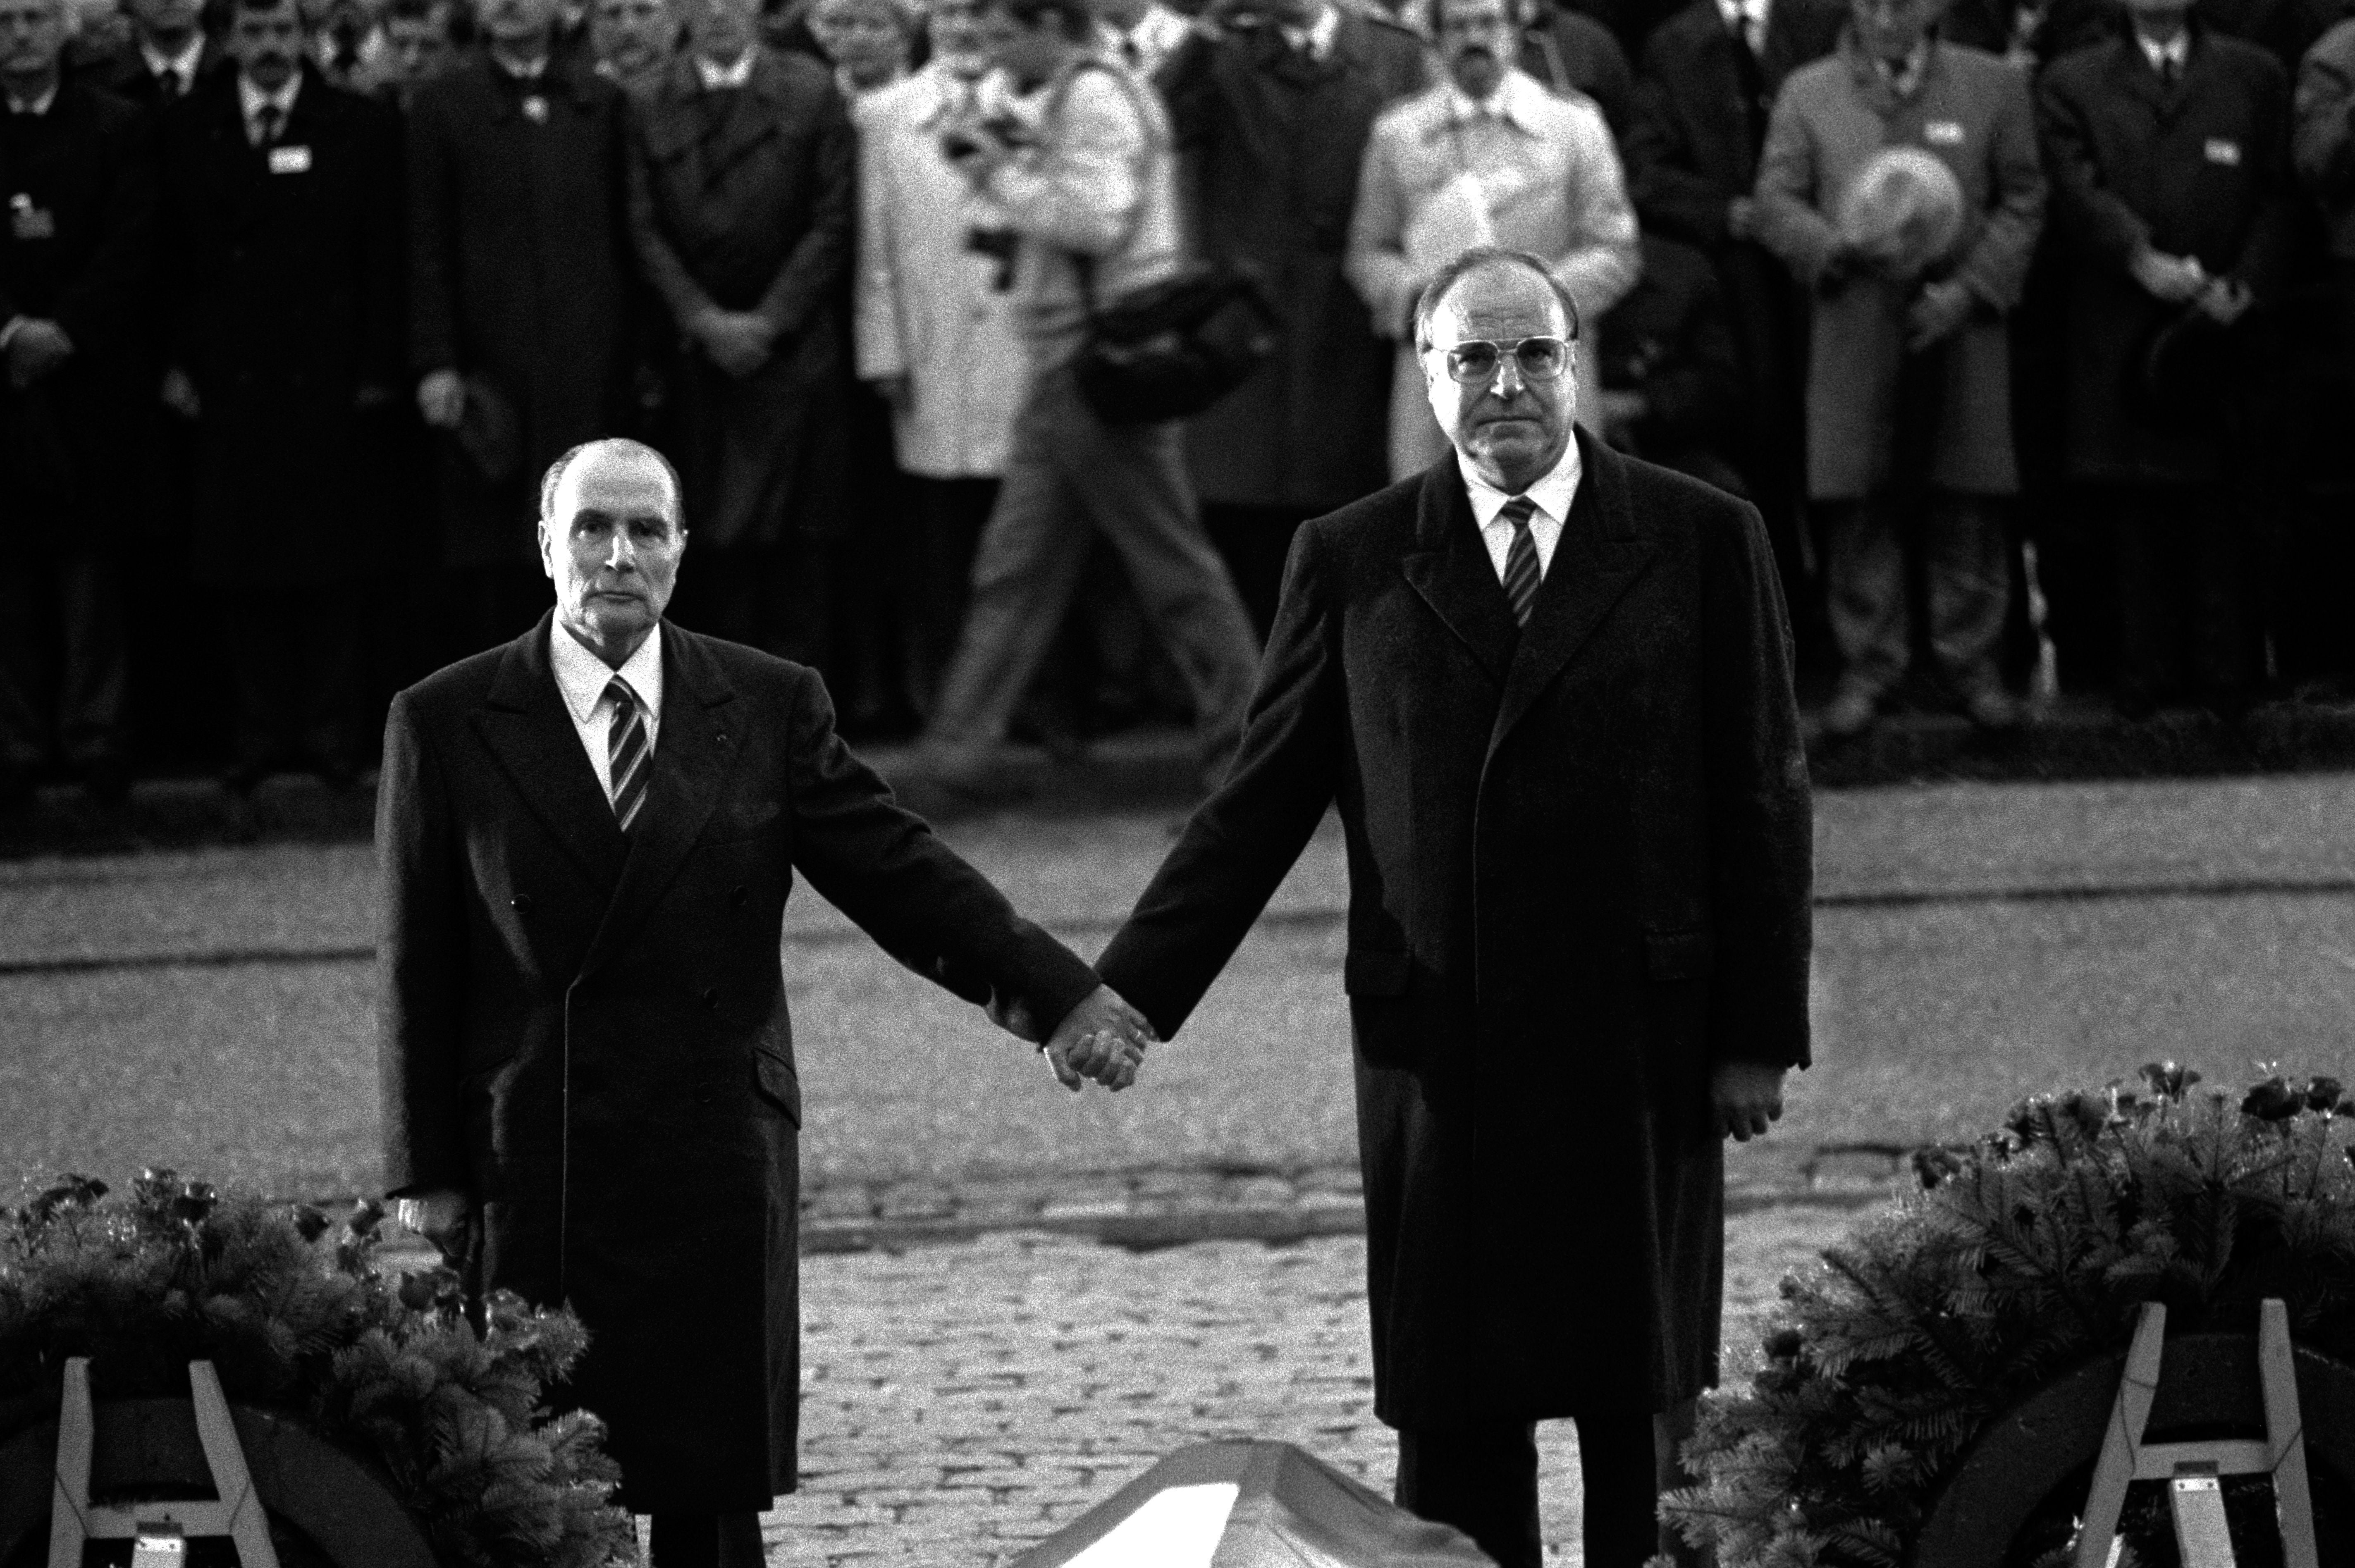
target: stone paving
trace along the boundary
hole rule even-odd
[[[1284,1246],[1221,1240],[1141,1253],[1052,1233],[996,1232],[972,1241],[807,1256],[804,1272],[803,1488],[765,1520],[773,1568],[1000,1568],[1177,1447],[1206,1439],[1255,1436],[1295,1442],[1386,1493],[1391,1478],[1392,1438],[1371,1416],[1360,1239],[1330,1235]],[[1854,1223],[1854,1212],[1799,1206],[1740,1214],[1728,1225],[1727,1365],[1734,1376],[1778,1281]],[[1545,1531],[1554,1563],[1578,1565],[1575,1436],[1560,1422],[1543,1428]]]

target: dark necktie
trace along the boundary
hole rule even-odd
[[[2168,90],[2172,91],[2179,86],[2181,74],[2181,66],[2172,54],[2163,54],[2160,61],[2162,83]]]
[[[1541,571],[1530,523],[1537,506],[1529,496],[1512,496],[1501,509],[1497,516],[1511,526],[1513,532],[1502,580],[1517,624],[1525,627],[1541,581]]]
[[[284,113],[276,103],[265,102],[257,110],[255,117],[256,146],[267,148],[276,144],[283,129]]]
[[[650,750],[638,700],[630,686],[618,676],[610,680],[605,695],[613,706],[608,734],[609,778],[612,782],[612,804],[618,825],[625,834],[631,828],[644,804],[650,775]]]

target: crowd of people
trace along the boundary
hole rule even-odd
[[[681,623],[817,666],[853,735],[916,736],[936,777],[975,790],[1009,730],[1062,747],[1136,718],[1192,719],[1211,768],[1231,746],[1297,525],[1425,467],[1448,451],[1420,385],[1414,306],[1424,282],[1470,245],[1502,244],[1546,256],[1576,299],[1578,418],[1595,438],[1745,496],[1763,512],[1828,732],[1855,736],[1897,702],[1948,703],[1990,731],[2017,727],[2033,681],[2107,697],[2129,719],[2187,700],[2232,714],[2268,693],[2337,697],[2355,661],[2355,26],[2336,0],[1219,0],[1190,15],[1148,0],[0,0],[0,527],[16,556],[0,598],[0,806],[59,772],[118,799],[138,765],[212,766],[240,791],[283,767],[356,777],[391,689],[527,626],[548,602],[535,537],[540,475],[570,447],[611,433],[648,441],[681,473],[696,568],[672,611]],[[1274,306],[1273,353],[1241,386],[1181,426],[1098,419],[1069,370],[1098,305],[1196,257],[1248,266]]]

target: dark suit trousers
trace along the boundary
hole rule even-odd
[[[747,1511],[713,1514],[656,1513],[651,1517],[650,1568],[763,1568],[764,1559],[758,1514]]]
[[[0,578],[0,771],[32,772],[58,754],[74,765],[120,758],[127,749],[128,681],[124,622],[118,565],[110,559],[87,553],[44,560],[36,554]]]
[[[1419,1517],[1462,1530],[1503,1568],[1539,1568],[1543,1552],[1540,1528],[1536,1429],[1530,1423],[1500,1422],[1456,1428],[1401,1430],[1395,1501]],[[1645,1412],[1583,1416],[1577,1419],[1583,1497],[1582,1537],[1587,1568],[1639,1568],[1659,1550],[1654,1417]]]

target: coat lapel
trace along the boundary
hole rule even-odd
[[[556,683],[549,654],[552,612],[506,649],[476,725],[485,743],[533,813],[596,887],[610,888],[623,848],[623,837]]]
[[[1490,743],[1492,752],[1587,642],[1619,599],[1649,565],[1656,547],[1638,537],[1627,496],[1624,462],[1617,454],[1581,431],[1576,434],[1583,470],[1570,515],[1511,663]]]
[[[646,798],[634,824],[613,896],[581,967],[584,976],[629,944],[677,877],[717,804],[736,752],[730,709],[735,693],[695,635],[664,623],[664,705],[655,741]]]
[[[1402,558],[1401,568],[1410,584],[1445,625],[1465,645],[1492,679],[1501,688],[1512,663],[1519,631],[1480,534],[1453,451],[1424,474],[1419,502],[1415,550]]]

